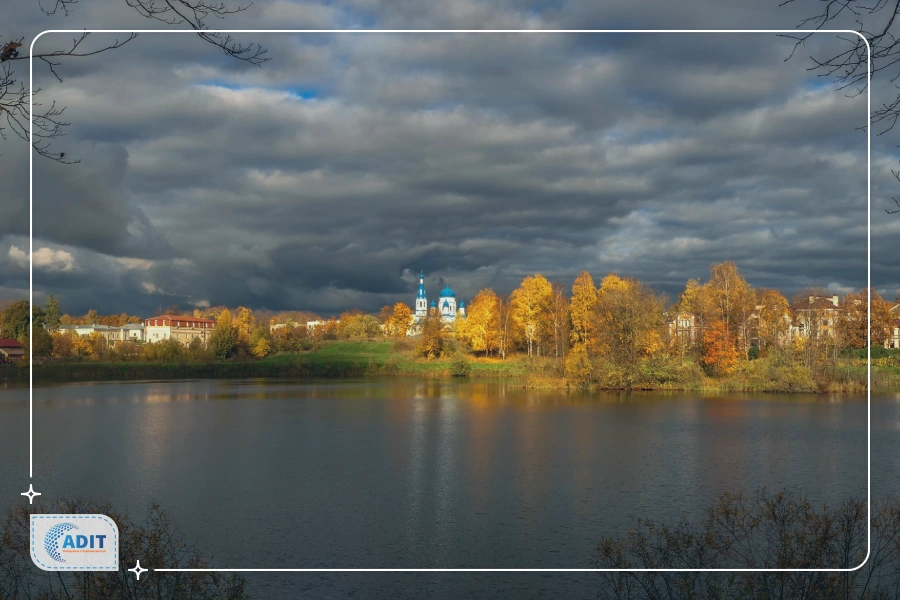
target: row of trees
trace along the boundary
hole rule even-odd
[[[526,277],[509,296],[502,296],[487,288],[478,292],[468,306],[467,317],[447,326],[436,313],[416,324],[411,310],[404,302],[384,307],[377,317],[355,309],[324,321],[311,313],[273,313],[240,307],[232,311],[223,306],[195,310],[194,315],[216,319],[217,325],[207,345],[198,340],[191,354],[227,358],[236,355],[263,357],[270,354],[308,350],[325,341],[374,339],[382,336],[405,337],[414,330],[420,354],[430,359],[453,351],[460,343],[481,356],[506,359],[516,350],[533,359],[552,359],[569,379],[581,383],[602,379],[604,373],[654,369],[659,363],[674,360],[682,367],[696,364],[711,376],[728,375],[746,361],[775,351],[815,375],[835,370],[841,351],[866,345],[868,290],[845,296],[838,308],[825,299],[825,290],[803,290],[791,304],[778,290],[753,288],[731,262],[712,265],[708,281],[690,280],[674,304],[639,280],[609,273],[597,286],[589,272],[580,273],[569,289],[538,274]],[[35,356],[161,359],[160,351],[127,346],[114,353],[100,334],[75,340],[54,330],[64,319],[52,295],[44,307],[35,308]],[[27,340],[29,303],[19,302],[6,307],[0,319],[4,335]],[[893,325],[891,305],[872,290],[872,339],[885,339]],[[91,310],[83,319],[95,322],[104,319]],[[165,313],[178,313],[171,307]]]

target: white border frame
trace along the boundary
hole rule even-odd
[[[204,30],[210,33],[227,33],[362,34],[436,34],[549,33],[564,34],[571,33],[640,34],[652,33],[683,34],[747,33],[760,34],[814,33],[853,34],[863,40],[867,49],[867,198],[868,205],[867,226],[867,286],[868,296],[867,319],[867,461],[867,556],[857,567],[842,569],[785,569],[781,568],[763,569],[728,568],[707,569],[689,568],[663,569],[537,568],[437,568],[280,568],[276,569],[256,568],[243,569],[237,568],[183,569],[164,568],[149,569],[158,572],[478,572],[746,572],[852,572],[864,567],[871,554],[871,300],[871,47],[866,37],[858,31],[834,29],[767,29],[763,30],[725,29],[658,30],[646,29],[613,30],[603,29],[543,29],[539,30],[457,29],[450,30],[400,29],[337,30],[333,29],[283,29],[271,30],[249,29],[222,29],[218,30]],[[34,44],[46,34],[64,33],[68,34],[95,33],[115,34],[128,33],[145,34],[197,34],[197,30],[109,29],[51,29],[40,32],[32,41],[29,49],[29,306],[33,308],[33,167],[34,163],[33,134],[33,62]],[[33,310],[29,315],[29,480],[33,478]]]

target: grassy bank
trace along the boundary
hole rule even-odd
[[[502,378],[514,386],[539,389],[566,389],[574,386],[565,376],[563,361],[547,358],[531,360],[524,356],[517,356],[505,361],[493,358],[477,358],[458,354],[428,361],[418,356],[410,347],[392,341],[334,341],[308,352],[275,355],[260,359],[195,362],[47,362],[35,366],[35,382],[39,384],[90,381],[158,380],[196,378],[353,378],[372,377],[449,378],[464,372],[474,378]],[[728,376],[714,378],[707,376],[695,361],[670,359],[646,360],[630,367],[597,363],[591,380],[582,386],[591,389],[636,390],[678,390],[704,392],[845,392],[860,393],[866,390],[866,364],[864,358],[849,356],[825,375],[815,377],[808,370],[775,357],[763,358],[746,362]],[[900,389],[900,367],[893,358],[879,358],[873,366],[872,390]],[[0,367],[0,380],[28,381],[27,364]]]
[[[452,358],[448,357],[429,361],[412,356],[409,352],[395,350],[393,343],[388,341],[374,341],[352,342],[339,341],[326,344],[316,350],[294,354],[281,354],[259,359],[235,359],[226,361],[165,363],[159,362],[134,362],[52,361],[35,365],[34,374],[35,383],[205,378],[356,378],[370,376],[433,378],[453,377]],[[526,371],[526,364],[521,360],[501,361],[497,359],[471,358],[469,377],[498,378],[522,377]],[[24,381],[28,379],[27,363],[0,368],[0,379]]]

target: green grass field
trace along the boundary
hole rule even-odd
[[[138,380],[201,378],[352,378],[375,377],[450,378],[453,373],[451,356],[428,361],[418,356],[409,343],[383,341],[329,341],[316,350],[294,354],[279,354],[260,359],[234,359],[225,361],[165,363],[92,362],[49,362],[35,365],[35,382],[39,384],[75,381]],[[716,379],[704,376],[698,369],[667,378],[652,377],[646,383],[640,373],[626,380],[599,380],[590,387],[614,389],[662,389],[703,391],[797,392],[834,391],[860,392],[865,390],[865,361],[853,356],[826,387],[810,380],[796,377],[791,372],[768,369],[764,360],[753,361],[731,376]],[[516,386],[562,389],[568,386],[558,363],[552,359],[539,359],[535,368],[529,370],[529,359],[520,355],[507,359],[468,357],[470,378],[504,379]],[[880,362],[893,359],[880,357],[873,366],[872,389],[885,391],[900,389],[900,367]],[[28,381],[27,364],[0,367],[0,380]]]

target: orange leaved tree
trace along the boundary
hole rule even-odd
[[[708,372],[716,376],[729,374],[737,366],[738,356],[734,338],[728,330],[726,323],[722,320],[716,320],[705,331],[702,340],[703,353],[701,359]]]

